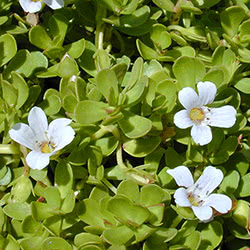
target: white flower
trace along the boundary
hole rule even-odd
[[[64,0],[19,0],[19,2],[21,6],[25,12],[34,13],[40,11],[42,7],[42,3],[44,3],[50,7],[50,8],[54,9],[58,9],[64,7]]]
[[[33,107],[30,111],[28,116],[28,120],[29,126],[23,123],[19,123],[15,124],[9,132],[10,137],[15,141],[31,150],[26,157],[26,161],[30,168],[40,170],[46,167],[49,163],[50,157],[70,143],[74,138],[75,133],[73,129],[69,125],[72,120],[65,118],[54,119],[48,126],[47,118],[44,112],[41,108],[37,107]]]
[[[187,167],[183,166],[179,166],[175,168],[167,170],[167,173],[173,177],[178,185],[182,187],[176,190],[174,195],[175,201],[178,206],[185,207],[191,207],[194,213],[199,219],[200,221],[207,222],[213,218],[213,208],[220,213],[223,214],[227,213],[232,207],[232,200],[228,196],[221,194],[211,194],[219,185],[223,179],[223,175],[222,171],[211,166],[206,167],[202,174],[196,182],[195,184],[191,173]]]
[[[235,124],[236,118],[236,111],[234,107],[228,105],[218,108],[211,108],[204,106],[213,102],[217,91],[215,84],[206,80],[205,82],[198,82],[197,87],[199,95],[198,96],[194,89],[190,87],[186,87],[181,90],[178,95],[179,100],[181,104],[185,107],[185,110],[182,110],[176,113],[174,117],[174,122],[176,126],[182,129],[185,129],[192,126],[191,135],[195,143],[202,145],[208,144],[212,139],[212,134],[210,126],[226,128],[230,128]]]

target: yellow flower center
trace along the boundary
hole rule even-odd
[[[40,144],[39,147],[42,153],[50,153],[54,151],[55,147],[55,145],[53,143],[49,142],[44,142]]]
[[[201,201],[197,200],[192,194],[193,193],[188,193],[188,199],[193,206],[200,206]]]
[[[194,121],[200,121],[204,120],[205,116],[204,112],[199,108],[194,108],[190,111],[189,115],[191,120]]]

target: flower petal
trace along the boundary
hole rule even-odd
[[[54,143],[55,143],[56,148],[55,150],[57,151],[61,149],[70,143],[71,143],[74,138],[75,132],[72,127],[71,127],[67,125],[71,123],[71,120],[66,118],[60,118],[51,122],[49,126],[48,135],[49,139]]]
[[[189,87],[186,87],[179,91],[178,97],[180,102],[183,106],[184,107],[189,111],[191,109],[195,107],[197,107],[199,98],[197,94],[193,88]]]
[[[228,105],[218,108],[211,108],[210,115],[211,113],[209,125],[217,127],[229,128],[233,126],[235,124],[236,118],[236,111],[234,107]]]
[[[53,134],[57,131],[60,130],[65,127],[69,125],[72,121],[71,119],[63,118],[59,118],[54,120],[49,124],[48,132],[48,136],[52,135]]]
[[[34,149],[34,138],[35,136],[33,130],[27,125],[23,123],[17,123],[9,130],[9,134],[11,138],[11,139],[24,146],[30,149]]]
[[[212,103],[214,100],[217,90],[216,85],[214,83],[207,81],[203,82],[198,82],[197,87],[199,95],[199,102],[200,106],[206,105]]]
[[[41,10],[42,4],[40,1],[36,2],[35,2],[31,0],[20,0],[19,2],[21,6],[25,12],[33,13],[37,12]]]
[[[232,201],[228,196],[221,194],[211,194],[205,201],[203,204],[205,206],[210,206],[214,208],[218,212],[223,214],[228,212],[232,207]]]
[[[27,154],[26,161],[29,167],[33,169],[37,169],[40,170],[46,167],[49,163],[51,154],[47,154],[35,151],[31,151],[28,155]]]
[[[192,206],[189,200],[188,199],[188,194],[185,188],[181,188],[177,189],[174,195],[175,200],[176,204],[182,207],[190,207]]]
[[[192,175],[190,171],[187,167],[183,166],[179,166],[173,169],[168,169],[167,172],[170,175],[174,178],[178,186],[190,187],[191,186],[195,183],[194,182]]]
[[[202,201],[203,200],[206,199],[209,195],[211,193],[215,190],[214,189],[218,187],[223,179],[223,173],[221,170],[211,166],[209,166],[205,168],[202,174],[194,185],[194,187],[192,192],[196,195],[200,197]]]
[[[70,126],[67,126],[59,132],[55,134],[53,134],[53,138],[54,138],[56,145],[56,149],[54,150],[58,151],[63,148],[67,145],[71,143],[72,142],[74,138],[75,132]]]
[[[31,128],[39,139],[42,141],[47,139],[45,133],[47,132],[48,126],[47,118],[44,112],[41,108],[37,107],[33,107],[30,111],[28,117],[28,122]]]
[[[192,120],[189,118],[189,114],[187,110],[182,110],[178,112],[177,112],[174,117],[174,122],[177,127],[183,129],[187,128],[192,126],[193,124]]]
[[[211,128],[209,126],[203,125],[194,125],[191,130],[191,135],[195,143],[202,145],[200,146],[208,144],[212,139],[212,135]]]
[[[206,221],[212,218],[213,214],[213,211],[211,207],[207,206],[192,206],[192,209],[197,218],[201,221]]]
[[[50,7],[50,8],[55,9],[59,9],[64,7],[64,0],[44,0],[42,1]]]

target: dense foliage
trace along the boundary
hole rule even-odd
[[[65,0],[63,9],[57,0],[38,6],[38,13],[27,13],[22,8],[26,1],[0,0],[0,131],[1,135],[0,156],[0,249],[11,250],[56,250],[128,250],[227,249],[232,250],[247,249],[250,244],[249,222],[250,218],[250,174],[249,170],[250,152],[250,77],[250,0]],[[201,138],[192,138],[190,128],[177,126],[176,115],[183,107],[179,94],[184,88],[189,87],[199,91],[198,82],[211,82],[215,84],[215,99],[204,103],[208,112],[224,106],[231,107],[227,119],[233,123],[225,126],[212,126],[211,142],[199,143]],[[209,165],[218,176],[218,186],[210,188],[208,193],[223,194],[229,202],[230,211],[220,212],[213,208],[213,216],[207,221],[201,221],[193,214],[194,207],[177,205],[176,192],[179,188],[173,173],[178,166],[187,166],[196,181]],[[187,198],[195,208],[201,203],[192,200],[192,190]],[[61,147],[49,140],[57,135],[57,142],[65,142]],[[194,189],[193,179],[189,176],[190,180],[187,190]],[[42,165],[39,160],[46,154],[46,162]],[[204,113],[192,113],[191,119]],[[30,160],[31,152],[38,155]],[[191,175],[188,171],[183,178]],[[43,130],[35,133],[43,125]],[[43,132],[46,136],[44,143]]]

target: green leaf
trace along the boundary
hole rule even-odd
[[[249,203],[243,200],[239,200],[238,199],[237,204],[233,211],[232,215],[232,219],[239,225],[244,228],[250,227],[249,226],[249,211],[250,213]]]
[[[240,24],[246,15],[244,9],[238,6],[232,6],[227,8],[220,14],[221,24],[226,33],[231,37],[233,37],[237,32]]]
[[[120,0],[100,0],[100,3],[106,7],[110,10],[118,14],[119,13],[120,13],[122,9],[121,2]]]
[[[139,26],[135,27],[119,27],[119,29],[122,33],[133,36],[140,36],[145,34],[149,32],[152,26],[155,22],[154,20],[150,19],[149,18],[146,22]]]
[[[104,69],[97,73],[96,80],[97,87],[102,94],[106,99],[107,100],[109,100],[110,92],[113,88],[115,100],[118,96],[118,81],[117,79],[114,71],[110,69]]]
[[[176,103],[176,93],[177,89],[176,83],[172,82],[174,81],[166,80],[161,80],[157,85],[156,89],[156,93],[160,94],[165,96],[165,100],[167,108],[167,112],[171,112],[174,107]]]
[[[239,183],[240,177],[239,173],[235,170],[231,170],[233,171],[230,171],[225,175],[223,180],[221,184],[220,185],[220,190],[228,194],[232,194],[237,188]]]
[[[137,184],[134,180],[124,180],[124,181],[120,183],[117,189],[117,194],[120,195],[124,195],[131,200],[135,202],[137,202],[139,198],[139,188]]]
[[[150,13],[150,8],[146,5],[144,5],[144,6],[138,9],[131,14],[129,15],[122,15],[120,18],[120,26],[129,27],[136,27],[141,25],[146,22],[149,17]]]
[[[12,177],[12,173],[10,168],[8,166],[7,171],[2,179],[0,179],[0,185],[6,185],[7,186],[11,181]]]
[[[102,211],[100,205],[96,200],[90,199],[86,199],[82,201],[81,201],[78,207],[78,214],[79,218],[87,224],[93,226],[100,227],[98,228],[103,229],[107,226],[111,224],[115,225],[116,223],[116,219],[115,221],[114,215],[107,211],[102,209]]]
[[[151,129],[152,127],[152,121],[146,118],[132,113],[124,110],[123,112],[124,118],[118,121],[118,123],[123,133],[129,138],[137,138],[145,136]]]
[[[88,233],[82,232],[84,233],[80,233],[75,236],[74,240],[74,244],[77,246],[82,246],[87,245],[92,243],[93,244],[103,245],[102,239],[99,236]]]
[[[96,48],[94,44],[89,41],[86,41],[85,49],[81,56],[77,60],[80,67],[90,75],[94,77],[95,77],[97,73],[94,59],[93,58],[96,51]]]
[[[53,38],[53,42],[52,40],[53,45],[60,46],[62,45],[67,31],[68,25],[69,23],[67,18],[61,14],[59,14],[57,13],[50,17],[49,22],[49,28]]]
[[[151,29],[150,32],[150,38],[159,49],[163,50],[167,48],[171,45],[171,37],[169,33],[167,31],[167,27],[161,24],[154,24]]]
[[[79,102],[75,108],[75,117],[76,121],[82,124],[89,124],[94,123],[100,121],[104,119],[108,116],[109,111],[108,110],[108,104],[102,102],[98,102],[89,100],[87,100]]]
[[[58,75],[63,78],[69,78],[73,76],[74,75],[78,75],[79,73],[79,69],[77,64],[76,61],[67,54],[66,53],[60,62],[58,66],[57,71]]]
[[[58,237],[49,237],[43,241],[41,248],[41,250],[51,250],[58,249],[69,250],[73,250],[73,248],[67,241],[62,238]]]
[[[118,195],[114,197],[113,197],[108,201],[107,206],[107,210],[114,214],[117,217],[124,223],[133,227],[137,227],[143,223],[149,218],[150,214],[149,210],[146,208],[142,206],[135,204],[132,203],[127,197],[123,196],[118,196]]]
[[[65,46],[65,52],[67,52],[71,57],[75,59],[80,57],[84,51],[85,49],[85,43],[86,43],[84,38],[81,39],[77,41],[72,43]]]
[[[210,245],[215,249],[221,242],[223,237],[223,229],[221,224],[217,221],[213,221],[203,226],[201,232],[201,241],[200,248],[202,249],[206,249],[207,246]]]
[[[205,67],[202,61],[198,60],[200,59],[184,56],[182,56],[176,60],[173,66],[173,70],[174,74],[177,79],[177,85],[179,90],[185,87],[191,87],[195,89],[196,84],[201,80],[202,80],[205,74]]]
[[[99,139],[95,141],[95,145],[99,147],[100,147],[103,156],[106,157],[112,154],[117,147],[119,143],[119,141],[117,137],[113,136],[109,137],[104,137]]]
[[[29,39],[30,43],[41,49],[45,49],[51,46],[52,45],[52,41],[51,39],[44,28],[41,26],[37,25],[37,26],[32,27],[29,32]]]
[[[126,92],[126,99],[124,103],[123,104],[124,107],[130,107],[134,106],[142,100],[144,96],[148,86],[148,79],[146,76],[143,76],[136,82],[135,86],[131,88],[131,89]]]
[[[75,108],[78,102],[77,101],[76,97],[73,95],[69,94],[63,97],[63,106],[66,111],[70,113],[74,113]]]
[[[221,149],[219,150],[211,157],[208,159],[210,160],[212,164],[220,164],[228,160],[229,156],[232,155],[235,151],[238,145],[238,140],[236,136],[230,136],[220,145]]]
[[[249,19],[245,21],[240,25],[240,40],[243,44],[245,42],[249,43],[250,41],[250,33],[248,28],[250,23],[250,20]]]
[[[49,95],[51,96],[46,96],[45,100],[40,104],[40,106],[44,111],[47,115],[52,115],[56,114],[60,111],[61,107],[61,98],[56,95]]]
[[[24,218],[28,215],[30,215],[31,209],[30,210],[30,205],[25,203],[9,203],[11,204],[7,204],[3,209],[3,212],[8,216],[14,219],[19,220],[24,220]]]
[[[41,223],[37,221],[30,215],[28,216],[26,216],[22,223],[22,229],[24,233],[37,234],[41,233],[42,229],[42,227]]]
[[[7,34],[3,34],[5,35],[0,36],[0,67],[1,67],[11,60],[15,55],[17,51],[17,47],[15,38],[11,35]]]
[[[97,49],[94,56],[95,61],[96,65],[97,71],[100,71],[104,69],[109,69],[111,64],[110,60],[110,56],[106,50],[102,49]]]
[[[104,231],[103,236],[105,240],[106,241],[110,244],[112,244],[116,245],[121,246],[125,244],[134,236],[134,232],[128,227],[124,225],[121,225],[121,226],[114,228],[108,229]]]
[[[250,195],[250,173],[249,173],[245,175],[240,179],[240,180],[238,188],[236,191],[236,195],[240,197],[246,197]]]
[[[22,203],[26,201],[30,195],[33,187],[32,184],[32,183],[28,177],[23,175],[16,179],[16,183],[13,186],[11,190],[11,196],[12,202],[17,202]]]
[[[75,195],[73,190],[70,191],[72,192],[69,192],[63,201],[61,206],[61,210],[65,213],[70,213],[74,210],[75,206]]]
[[[52,208],[50,208],[48,204],[39,202],[32,201],[30,205],[31,207],[31,213],[33,217],[36,221],[39,221],[44,220],[54,215],[53,212],[54,212]]]
[[[239,80],[234,84],[234,87],[243,93],[248,94],[250,94],[250,79],[248,78],[243,78]]]
[[[15,105],[17,101],[17,97],[18,93],[16,89],[11,84],[5,80],[0,79],[1,81],[1,83],[3,95],[4,100],[6,101],[9,106],[10,107],[16,106]]]
[[[56,185],[60,192],[62,200],[63,199],[64,199],[72,189],[73,185],[73,174],[72,169],[69,163],[64,162],[66,161],[61,160],[57,165],[56,167],[55,174],[55,181]]]
[[[141,40],[137,39],[136,41],[136,45],[139,52],[142,57],[146,60],[158,59],[159,56],[157,52],[153,49],[142,42]]]
[[[19,244],[15,238],[10,234],[8,234],[6,238],[6,240],[4,245],[4,249],[7,250],[19,250],[20,248]]]
[[[12,72],[11,74],[11,78],[12,84],[15,89],[17,89],[17,98],[16,109],[17,109],[21,108],[28,98],[29,94],[29,90],[28,86],[25,81],[21,75],[15,72]]]
[[[140,3],[140,1],[138,0],[134,0],[132,1],[128,1],[127,5],[125,6],[123,6],[123,11],[122,9],[121,14],[128,15],[133,13],[137,8]]]
[[[44,191],[45,198],[47,202],[47,203],[49,206],[50,207],[54,210],[59,210],[61,205],[61,198],[60,193],[57,187],[47,187]]]
[[[170,147],[166,150],[165,155],[165,159],[166,165],[171,168],[172,168],[182,165],[185,160],[182,155],[178,154],[172,147]]]
[[[153,1],[158,7],[170,12],[174,12],[174,3],[170,0],[153,0]]]
[[[159,145],[161,141],[161,138],[159,137],[151,137],[147,138],[142,138],[130,140],[126,141],[123,145],[123,147],[124,151],[131,155],[135,157],[144,157],[148,155],[154,151]]]
[[[42,53],[39,51],[32,51],[30,54],[30,67],[31,65],[30,73],[29,77],[39,71],[44,70],[42,69],[47,69],[48,65],[48,60],[46,56]]]
[[[4,70],[4,74],[6,77],[10,77],[9,76],[12,71],[16,71],[16,72],[21,74],[26,77],[28,77],[31,73],[31,66],[32,68],[31,61],[31,55],[29,51],[27,50],[19,50],[11,61],[8,65],[5,71]]]

